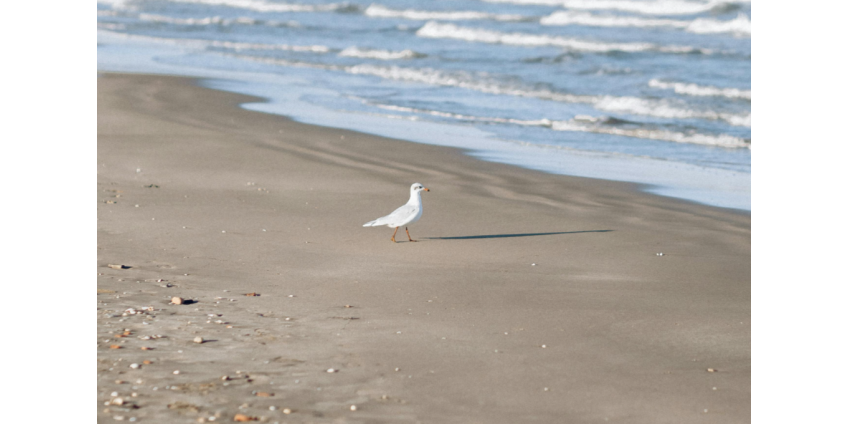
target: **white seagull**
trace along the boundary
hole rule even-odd
[[[415,242],[409,234],[407,226],[418,221],[422,215],[423,207],[422,209],[421,191],[431,191],[419,183],[413,183],[410,188],[410,197],[408,202],[394,211],[390,214],[364,224],[363,227],[369,227],[385,225],[395,229],[391,241],[396,242],[394,238],[399,227],[404,226],[410,242]]]

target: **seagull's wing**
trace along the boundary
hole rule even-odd
[[[362,226],[374,226],[387,225],[391,227],[396,227],[408,222],[417,214],[419,207],[414,205],[406,204],[397,209],[390,214],[365,224]]]

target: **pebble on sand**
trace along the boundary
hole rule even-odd
[[[204,343],[204,339],[200,336],[198,336],[194,338],[193,341],[195,343],[201,344]]]
[[[173,304],[178,305],[182,304],[184,300],[180,297],[174,296],[176,297],[172,297],[171,302]]]
[[[234,416],[233,421],[238,422],[243,422],[256,421],[259,419],[258,418],[239,413]]]
[[[351,411],[355,411],[357,410],[357,406],[355,405],[351,405],[350,408]]]

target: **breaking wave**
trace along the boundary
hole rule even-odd
[[[412,20],[485,20],[508,21],[519,21],[529,19],[520,15],[512,15],[496,14],[474,11],[432,11],[410,10],[398,10],[390,9],[384,6],[372,4],[363,12],[366,16],[386,18],[400,18]]]
[[[742,99],[751,100],[751,91],[734,88],[723,88],[707,86],[701,86],[693,83],[671,82],[662,81],[657,79],[653,79],[648,82],[650,87],[664,89],[673,89],[676,93],[695,96],[717,96],[735,99]]]
[[[428,38],[456,39],[465,41],[535,47],[544,46],[560,47],[579,51],[605,53],[618,51],[629,52],[656,51],[670,53],[710,53],[710,51],[687,46],[662,46],[650,43],[609,43],[554,36],[519,33],[505,33],[496,31],[463,27],[452,24],[446,24],[430,21],[416,32],[417,36]]]
[[[741,12],[735,19],[724,21],[706,18],[699,18],[691,21],[670,19],[644,18],[635,16],[601,15],[584,12],[570,11],[558,11],[539,19],[542,25],[556,26],[573,25],[609,27],[668,28],[680,29],[695,33],[729,33],[737,35],[751,35],[751,23],[749,18]]]
[[[713,0],[706,3],[682,0],[664,0],[642,1],[614,0],[483,0],[492,3],[508,3],[522,5],[537,5],[558,6],[570,9],[593,10],[614,10],[649,15],[688,15],[724,9],[742,1]]]
[[[558,131],[584,132],[613,135],[670,142],[694,144],[732,148],[750,148],[752,144],[747,140],[725,134],[714,135],[698,133],[693,131],[683,132],[641,127],[637,124],[608,117],[593,117],[578,115],[574,119],[566,121],[545,119],[531,120],[522,120],[510,118],[490,117],[483,117],[417,108],[372,103],[370,105],[386,110],[427,115],[469,122],[511,124],[515,125],[545,127]],[[629,123],[630,128],[626,127]]]
[[[261,0],[169,0],[173,2],[184,3],[201,4],[217,6],[224,6],[264,12],[321,12],[343,10],[349,9],[351,6],[347,4],[340,4],[336,3],[317,5],[268,2]]]
[[[301,25],[294,21],[283,22],[279,21],[261,20],[248,17],[224,18],[217,16],[198,18],[177,18],[159,15],[142,13],[138,15],[139,20],[149,22],[167,23],[177,25],[200,26],[220,26],[243,25],[262,25],[276,27],[298,27]]]
[[[463,88],[490,94],[506,95],[569,103],[580,103],[589,104],[599,110],[628,114],[677,119],[696,119],[721,120],[735,126],[751,127],[751,114],[742,115],[706,110],[691,109],[682,104],[676,104],[667,100],[659,100],[630,97],[583,95],[564,93],[543,89],[536,89],[504,84],[485,74],[471,74],[464,72],[448,72],[427,68],[409,68],[394,66],[380,66],[365,64],[343,68],[347,73],[377,76],[386,79]]]
[[[426,55],[407,49],[400,51],[393,51],[373,49],[363,49],[353,46],[345,49],[340,52],[338,56],[349,57],[365,58],[385,60],[411,59],[416,58],[425,57]]]

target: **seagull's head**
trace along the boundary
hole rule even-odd
[[[419,183],[413,183],[411,187],[411,192],[413,193],[417,193],[423,191],[430,191],[430,190]]]

